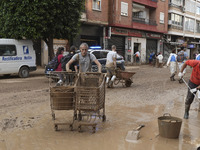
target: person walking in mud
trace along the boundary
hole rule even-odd
[[[182,67],[184,63],[188,58],[188,54],[185,52],[184,47],[181,47],[181,48],[177,55],[177,59],[179,70],[180,73]],[[183,83],[182,79],[180,77],[179,82],[179,83]],[[186,72],[186,67],[183,71],[183,74],[187,73]]]
[[[174,78],[176,74],[176,69],[177,55],[176,56],[175,51],[177,50],[173,49],[172,52],[171,52],[167,62],[167,68],[170,64],[170,72],[171,74],[170,79],[171,81],[175,81],[175,78]]]
[[[107,72],[106,83],[108,88],[113,87],[113,83],[116,77],[115,71],[116,67],[116,60],[117,56],[116,47],[115,45],[112,45],[112,51],[110,51],[107,55],[107,59],[106,64]]]
[[[134,54],[136,59],[136,64],[139,64],[140,62],[140,54],[139,50]]]
[[[184,70],[187,66],[188,65],[192,67],[193,69],[192,68],[192,73],[188,83],[188,85],[190,88],[190,89],[188,88],[187,96],[185,102],[185,109],[184,118],[187,119],[188,119],[189,115],[190,106],[194,99],[194,94],[196,93],[196,89],[200,89],[200,61],[198,60],[187,60],[182,66],[181,70],[179,74],[179,77],[182,79],[184,75]],[[193,90],[190,90],[191,89]]]
[[[91,72],[92,64],[92,62],[96,62],[95,63],[98,67],[98,72],[101,72],[101,65],[94,55],[93,54],[89,54],[88,51],[88,44],[86,43],[82,43],[80,46],[80,50],[81,52],[77,54],[74,55],[71,59],[66,65],[66,70],[67,72],[72,71],[69,68],[72,63],[76,61],[78,62],[79,66],[79,72]]]
[[[58,61],[58,65],[55,71],[62,71],[61,62],[62,57],[63,59],[64,47],[59,47],[57,50],[56,54]],[[63,81],[64,77],[62,73],[58,72],[59,80],[56,85],[57,86],[59,86],[63,84]]]
[[[163,66],[163,56],[161,52],[160,52],[156,58],[158,59],[158,63],[157,67],[160,68],[164,67]]]

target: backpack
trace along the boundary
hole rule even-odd
[[[175,56],[173,54],[171,57],[171,61],[170,59],[171,62],[175,62],[176,60]]]
[[[58,57],[56,56],[48,63],[47,68],[53,70],[51,71],[55,71],[57,68],[59,64],[58,61]]]
[[[73,54],[69,54],[61,58],[61,68],[64,70],[62,71],[66,71],[66,65],[70,60],[73,56]]]
[[[177,56],[177,61],[179,62],[183,62],[184,60],[184,52],[179,52]]]

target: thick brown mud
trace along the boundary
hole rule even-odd
[[[182,120],[182,125],[179,138],[175,139],[162,138],[159,134],[157,118],[168,112],[173,116],[183,119],[184,109],[184,101],[186,96],[187,88],[184,84],[179,84],[177,80],[173,82],[169,80],[169,68],[153,68],[150,66],[140,66],[139,68],[131,67],[126,67],[131,71],[137,72],[133,77],[133,84],[127,88],[120,83],[112,89],[106,89],[106,122],[102,122],[100,118],[93,118],[97,123],[96,133],[92,133],[92,127],[82,127],[81,132],[78,132],[77,122],[74,123],[74,130],[71,132],[69,126],[59,126],[59,131],[54,131],[54,121],[52,120],[50,102],[48,80],[44,77],[35,77],[27,79],[14,78],[8,79],[1,79],[0,84],[3,85],[0,89],[1,90],[0,105],[0,150],[63,150],[67,149],[74,150],[124,150],[133,150],[131,149],[142,150],[196,150],[200,144],[200,114],[198,111],[199,102],[195,100],[191,107],[189,120]],[[56,122],[73,122],[73,111],[56,111]],[[126,136],[128,132],[134,129],[142,123],[146,126],[140,130],[140,136],[138,140],[131,142],[126,142]],[[190,67],[184,79],[189,80],[191,69]],[[82,119],[87,121],[86,116]]]

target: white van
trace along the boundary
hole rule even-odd
[[[11,74],[18,73],[19,77],[24,78],[28,77],[30,71],[35,71],[36,69],[36,57],[35,52],[33,48],[33,44],[31,40],[24,40],[6,39],[0,39],[0,75],[3,75],[8,76]]]

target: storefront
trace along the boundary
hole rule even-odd
[[[81,43],[85,42],[86,43],[90,46],[99,46],[103,47],[103,28],[105,28],[101,26],[91,25],[82,24],[81,27],[80,31],[80,35],[77,36],[75,40],[74,38],[73,45],[76,45],[74,46],[79,47]]]

